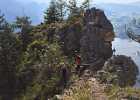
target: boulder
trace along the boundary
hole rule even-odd
[[[118,56],[114,56],[109,59],[105,63],[102,70],[100,71],[98,71],[98,75],[97,75],[100,81],[103,82],[116,85],[123,87],[128,86],[133,86],[135,84],[136,80],[136,78],[139,72],[138,69],[137,65],[135,64],[133,60],[129,57],[128,57],[121,55],[116,55]]]

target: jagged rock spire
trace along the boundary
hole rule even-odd
[[[112,55],[112,46],[111,42],[112,42],[114,38],[114,34],[113,27],[111,23],[107,18],[102,10],[94,8],[90,9],[88,9],[84,14],[83,23],[84,21],[84,26],[82,34],[82,37],[80,41],[81,47],[81,54],[83,59],[83,63],[93,63],[101,59],[102,59],[102,61],[107,59],[111,57]]]

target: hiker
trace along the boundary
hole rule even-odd
[[[67,80],[68,72],[66,67],[64,63],[62,66],[61,72],[62,70],[62,80],[64,85],[64,89],[65,88],[67,84]]]
[[[79,72],[80,71],[81,59],[80,55],[76,55],[75,61],[77,66],[76,67],[76,72]]]
[[[113,50],[113,55],[115,55],[116,51],[115,47]]]

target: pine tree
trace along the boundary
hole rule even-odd
[[[15,34],[12,33],[12,28],[11,28],[9,23],[7,23],[6,19],[5,21],[4,15],[0,15],[0,96],[2,100],[14,100],[13,98],[15,94],[16,90],[15,92],[16,84],[16,65],[18,64],[19,60],[19,54],[20,56],[19,50],[20,52],[19,48],[19,44],[18,46],[19,43],[15,35]]]
[[[83,9],[89,9],[90,7],[90,1],[92,0],[84,0],[84,2],[82,4]]]
[[[5,23],[4,15],[2,13],[0,16],[0,31],[4,30],[3,29],[3,26]]]
[[[0,32],[11,32],[12,30],[12,26],[8,23],[7,22],[4,17],[4,14],[1,14],[1,11],[0,14]]]
[[[60,20],[59,17],[59,12],[57,8],[56,1],[57,0],[51,0],[49,7],[45,12],[44,15],[45,13],[44,18],[44,20],[46,24],[49,24],[54,23]]]
[[[63,0],[58,0],[56,1],[57,7],[57,11],[58,9],[60,21],[63,21],[64,19],[64,17],[66,13],[66,2]]]
[[[32,27],[31,22],[29,17],[25,16],[21,17],[17,17],[16,20],[15,24],[16,28],[20,30],[20,34],[22,42],[23,48],[25,50],[27,46],[30,42],[31,41],[30,36],[29,32],[30,33],[32,29]]]
[[[77,1],[75,0],[69,0],[68,8],[70,12],[70,16],[75,16],[79,14],[79,10],[80,10],[77,4]]]

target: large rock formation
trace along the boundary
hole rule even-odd
[[[106,60],[112,56],[112,46],[111,42],[113,41],[114,37],[113,27],[109,20],[107,18],[102,10],[94,8],[93,8],[86,11],[81,19],[75,22],[75,23],[65,27],[60,30],[59,34],[61,38],[61,40],[64,44],[63,43],[63,48],[66,54],[74,54],[74,51],[79,51],[77,52],[81,53],[82,59],[82,63],[85,64],[91,64],[97,62],[98,62],[99,66],[103,66],[103,65],[105,61]],[[81,20],[82,18],[82,22]]]
[[[91,10],[87,10],[84,15],[84,27],[82,37],[80,41],[81,47],[81,52],[83,60],[83,63],[93,63],[100,60],[103,62],[112,56],[112,46],[111,42],[113,41],[114,37],[113,27],[109,20],[106,17],[103,11],[98,9],[92,8]]]
[[[67,25],[60,30],[59,35],[61,39],[60,39],[63,44],[62,43],[63,47],[63,50],[66,55],[72,55],[76,52],[74,51],[78,51],[79,53],[80,49],[80,40],[82,36],[81,31],[82,31],[82,27],[81,23],[73,23],[75,24]]]
[[[108,60],[104,65],[102,70],[98,72],[98,75],[97,75],[101,82],[105,82],[106,83],[118,85],[122,87],[129,86],[130,86],[134,85],[136,81],[136,77],[137,77],[139,70],[138,72],[138,68],[137,66],[134,62],[130,57],[128,57],[121,55],[116,55],[118,56],[114,56],[109,59]]]

